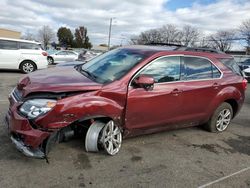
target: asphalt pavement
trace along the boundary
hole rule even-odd
[[[118,155],[112,157],[108,156],[103,153],[87,153],[84,149],[84,144],[83,139],[79,139],[55,145],[49,156],[49,164],[44,160],[28,158],[18,152],[8,137],[6,128],[4,124],[4,116],[8,108],[8,102],[7,97],[20,78],[24,75],[19,72],[4,71],[0,71],[0,187],[49,187],[53,188],[80,187],[175,187],[250,187],[250,84],[248,84],[247,96],[243,107],[239,115],[235,118],[226,132],[218,134],[207,132],[198,127],[188,128],[131,138],[123,141],[122,148]]]

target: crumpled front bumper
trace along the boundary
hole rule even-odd
[[[38,158],[42,159],[45,158],[45,153],[39,149],[37,148],[38,149],[33,149],[27,146],[20,140],[16,139],[12,136],[11,137],[10,136],[11,140],[19,151],[23,153],[25,156],[29,157]]]
[[[26,118],[20,116],[15,110],[10,108],[5,118],[5,123],[9,132],[11,141],[13,142],[17,149],[25,155],[25,156],[37,158],[45,158],[46,156],[46,151],[41,146],[44,142],[51,134],[52,133],[48,132],[42,131],[38,129],[34,129]]]

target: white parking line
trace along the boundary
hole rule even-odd
[[[216,180],[203,185],[198,187],[199,188],[204,188],[209,186],[215,183],[217,183],[226,179],[235,175],[239,174],[248,170],[250,170],[250,167],[246,167],[248,168],[245,168],[241,170],[231,174],[227,176],[225,176]]]

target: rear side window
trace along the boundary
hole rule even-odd
[[[58,52],[57,55],[67,55],[67,52],[65,51],[60,51],[62,52]]]
[[[29,43],[24,42],[20,42],[19,44],[19,48],[22,49],[27,49],[40,50],[41,48],[39,44]]]
[[[17,42],[13,41],[4,40],[0,40],[0,49],[13,50],[17,50]]]
[[[184,57],[185,71],[186,80],[191,80],[208,79],[213,78],[212,70],[212,66],[210,62],[206,59],[195,57]]]
[[[217,68],[216,66],[212,64],[209,60],[203,58],[195,57],[184,57],[185,71],[185,76],[186,80],[193,80],[206,79],[219,78],[221,77],[221,73]]]
[[[77,55],[73,52],[69,52],[68,50],[67,54],[70,55]]]
[[[148,75],[154,78],[155,82],[158,83],[166,82],[179,81],[180,79],[180,57],[178,56],[173,56],[171,57],[167,57],[161,58],[153,62],[143,70],[140,74],[141,75]]]
[[[236,62],[233,58],[222,58],[218,59],[219,61],[233,72],[237,74],[242,76],[242,74],[240,68]]]

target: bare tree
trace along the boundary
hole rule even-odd
[[[250,47],[250,19],[243,21],[239,29],[241,34],[245,39],[245,40],[247,43],[248,47]]]
[[[185,25],[182,29],[180,33],[181,35],[181,44],[185,46],[193,46],[199,41],[200,33],[198,29],[189,25]]]
[[[25,40],[31,40],[35,41],[36,39],[36,38],[31,32],[27,31],[21,38]]]
[[[133,44],[140,44],[157,43],[165,43],[167,44],[172,43],[176,43],[176,42],[180,43],[180,32],[175,25],[168,24],[160,28],[148,30],[140,33],[138,36],[132,36],[130,40],[130,43]]]
[[[54,40],[55,34],[52,29],[49,26],[45,25],[47,26],[43,26],[38,32],[38,36],[39,40],[41,40],[43,44],[45,49],[47,49],[48,45],[52,40],[53,38]]]
[[[152,30],[148,30],[144,32],[141,32],[138,36],[134,36],[130,39],[132,44],[143,44],[154,43],[158,43],[162,42],[161,39],[162,37],[160,31],[159,33],[159,29],[150,29]]]
[[[162,42],[167,44],[176,43],[180,44],[181,36],[181,32],[175,25],[171,24],[166,24],[168,25],[165,25],[161,28],[159,29],[161,34],[161,40]]]
[[[215,48],[224,52],[230,50],[232,45],[234,36],[235,36],[235,32],[233,31],[224,31],[223,30],[216,32],[216,33],[209,36],[207,40],[208,40],[211,47]]]

